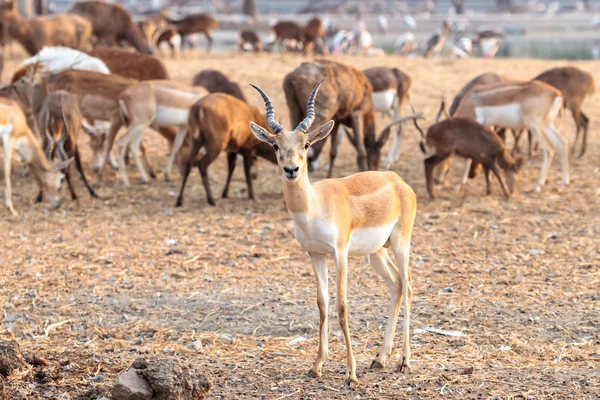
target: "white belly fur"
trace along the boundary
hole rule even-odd
[[[476,121],[485,126],[496,125],[500,127],[517,129],[524,128],[523,121],[523,115],[520,106],[517,104],[507,104],[500,106],[475,107]]]
[[[377,112],[381,112],[389,110],[394,104],[397,98],[397,91],[393,89],[389,89],[389,90],[381,92],[374,92],[372,96],[374,107]]]
[[[358,229],[354,230],[351,234],[348,249],[349,256],[367,256],[379,250],[387,241],[396,223],[392,223],[384,226]]]
[[[188,124],[189,109],[183,109],[158,106],[157,109],[155,119],[155,124],[158,126],[183,126]]]

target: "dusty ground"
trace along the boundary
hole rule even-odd
[[[4,208],[0,210],[0,302],[2,309],[0,339],[16,338],[24,350],[64,363],[57,377],[43,384],[30,376],[6,383],[6,398],[68,398],[94,386],[106,386],[140,354],[175,355],[192,358],[204,365],[214,385],[210,398],[319,399],[356,398],[597,398],[600,394],[600,200],[600,144],[600,97],[595,96],[584,106],[592,121],[589,151],[583,160],[571,160],[572,186],[559,194],[560,169],[555,159],[543,194],[533,192],[541,157],[528,161],[518,196],[505,202],[495,181],[494,194],[486,198],[482,176],[457,194],[451,186],[458,181],[462,162],[456,162],[445,188],[439,189],[440,199],[429,203],[424,188],[423,166],[416,131],[408,130],[400,162],[393,167],[417,192],[419,204],[411,263],[415,291],[412,315],[412,372],[407,375],[393,373],[393,364],[382,370],[367,370],[382,340],[388,300],[386,287],[373,270],[359,259],[352,259],[349,288],[350,324],[361,386],[353,391],[343,387],[345,365],[344,348],[332,301],[330,358],[320,380],[305,377],[316,354],[318,319],[314,281],[308,258],[292,237],[290,220],[284,207],[281,185],[276,169],[261,160],[255,189],[261,198],[255,202],[246,199],[241,168],[236,172],[231,197],[208,207],[197,173],[190,179],[184,208],[173,208],[179,183],[159,180],[143,186],[133,165],[128,171],[134,187],[124,188],[111,170],[99,190],[103,200],[91,200],[77,178],[80,204],[70,202],[64,189],[65,205],[58,212],[32,203],[37,189],[31,177],[21,179],[22,166],[14,169],[15,205],[21,216],[15,221]],[[380,64],[398,66],[413,77],[412,103],[432,120],[442,94],[449,98],[472,77],[487,70],[527,79],[563,62],[516,60],[423,61],[389,57],[385,59],[340,59],[361,68]],[[259,84],[273,99],[279,116],[287,123],[288,117],[281,85],[282,78],[303,60],[293,57],[214,54],[166,61],[173,78],[187,82],[198,70],[217,67],[241,83],[250,102],[262,104],[247,83]],[[354,151],[347,142],[335,168],[338,177],[356,172]],[[166,146],[160,137],[148,137],[152,158],[159,171],[166,161]],[[224,181],[225,160],[222,156],[212,167],[213,190],[218,194]],[[569,114],[557,124],[571,141],[575,130]],[[600,64],[582,62],[576,64],[600,78]],[[457,337],[422,331],[427,327],[463,332]],[[187,346],[196,339],[203,344],[197,352]],[[324,173],[319,170],[311,179],[323,179]],[[398,332],[394,360],[402,337]],[[15,66],[12,62],[4,72],[10,74]]]

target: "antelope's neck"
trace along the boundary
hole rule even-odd
[[[43,177],[46,173],[51,172],[52,168],[39,142],[29,130],[26,134],[17,139],[15,149],[23,160],[29,167],[31,169],[32,173],[38,180]]]
[[[307,167],[305,165],[298,180],[291,182],[283,178],[284,190],[284,194],[286,205],[291,216],[295,221],[295,216],[306,215],[310,215],[315,202],[313,189],[308,177]]]

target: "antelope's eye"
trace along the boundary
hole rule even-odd
[[[274,143],[273,148],[276,152],[277,151],[279,150],[279,147],[275,144]]]
[[[309,142],[308,144],[307,142],[304,147],[306,149],[308,149],[310,146]]]

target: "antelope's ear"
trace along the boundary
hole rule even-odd
[[[52,167],[53,171],[57,172],[58,171],[63,171],[67,168],[68,168],[74,158],[72,157],[68,159],[55,164]]]
[[[270,144],[272,147],[275,143],[275,135],[271,133],[266,129],[260,126],[253,122],[250,122],[250,128],[255,137],[261,141]]]
[[[308,133],[308,140],[311,145],[316,142],[326,138],[331,132],[334,126],[334,121],[330,120],[319,128]]]

